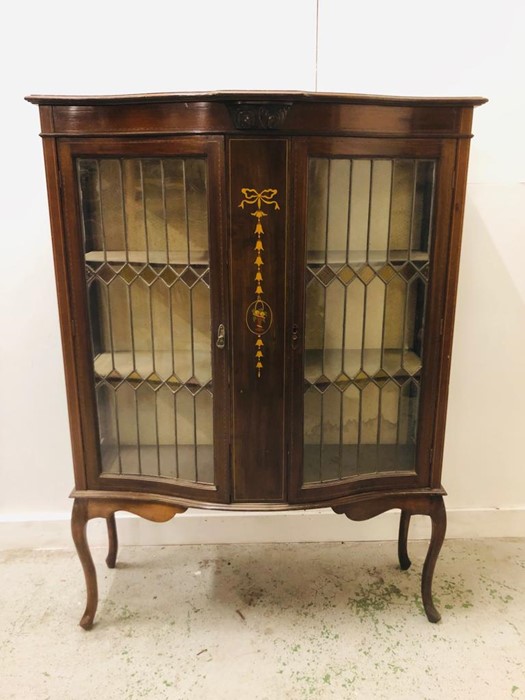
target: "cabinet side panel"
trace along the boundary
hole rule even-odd
[[[458,141],[455,164],[455,174],[453,198],[451,207],[450,236],[447,264],[447,276],[444,294],[443,329],[441,364],[439,372],[438,403],[435,418],[434,456],[431,477],[433,486],[440,486],[446,419],[452,347],[460,257],[467,179],[467,175],[470,141]],[[464,120],[472,120],[472,110],[463,110],[467,113]]]
[[[60,197],[60,177],[55,140],[51,138],[44,138],[43,142],[52,240],[60,323],[68,406],[68,411],[71,437],[76,489],[83,489],[87,487],[85,470],[83,444],[78,397],[78,384],[74,354],[73,333],[73,311],[69,288],[64,235],[64,227]],[[42,125],[45,125],[44,115],[42,115]],[[51,108],[40,108],[44,111]]]
[[[231,234],[233,387],[233,477],[234,501],[272,501],[284,499],[284,358],[285,304],[285,258],[287,227],[287,174],[288,142],[280,139],[248,139],[231,139],[229,146]]]

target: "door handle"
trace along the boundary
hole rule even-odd
[[[225,328],[224,324],[220,324],[218,327],[217,332],[216,347],[222,350],[225,346],[226,341],[225,340]]]

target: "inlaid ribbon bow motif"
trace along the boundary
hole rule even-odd
[[[265,189],[260,192],[250,188],[241,188],[241,192],[244,198],[238,206],[243,209],[245,205],[257,205],[257,209],[250,214],[257,219],[254,232],[256,236],[254,265],[256,266],[255,283],[255,299],[248,308],[246,320],[250,331],[257,336],[255,353],[257,376],[260,377],[263,366],[263,353],[264,343],[261,336],[269,330],[272,319],[271,307],[262,299],[263,293],[263,276],[261,268],[264,264],[263,259],[264,246],[261,237],[264,233],[262,222],[262,218],[268,215],[261,208],[262,204],[273,205],[274,211],[280,209],[278,202],[274,200],[278,190],[270,188]]]

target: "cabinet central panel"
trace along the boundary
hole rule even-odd
[[[279,501],[285,499],[284,399],[285,261],[287,226],[287,177],[288,143],[285,139],[233,139],[229,142],[231,266],[233,385],[233,443],[232,447],[233,497],[235,501]]]

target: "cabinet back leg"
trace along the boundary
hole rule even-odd
[[[423,604],[427,617],[430,622],[437,622],[441,619],[441,615],[436,609],[433,603],[432,594],[432,584],[435,565],[444,540],[446,529],[446,512],[443,499],[440,495],[439,497],[434,498],[430,514],[432,522],[431,540],[423,568],[422,581],[421,587]]]
[[[398,556],[401,570],[407,570],[411,565],[411,561],[408,555],[407,546],[408,534],[411,515],[407,511],[401,510],[398,543]]]
[[[114,512],[106,517],[108,534],[109,544],[108,554],[106,558],[106,563],[109,569],[115,568],[118,549],[118,538],[116,526],[115,516]]]
[[[75,499],[73,506],[71,524],[73,540],[83,569],[86,583],[87,599],[85,611],[79,623],[85,630],[91,629],[97,608],[98,600],[98,591],[95,567],[91,555],[87,539],[88,505],[86,501],[81,499]]]

